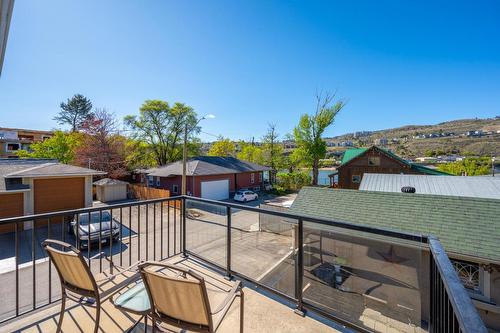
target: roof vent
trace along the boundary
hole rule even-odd
[[[416,191],[415,187],[409,186],[405,186],[401,188],[401,192],[406,193],[415,193]]]

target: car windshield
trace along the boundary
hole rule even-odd
[[[80,225],[87,225],[89,222],[89,214],[87,213],[83,213],[79,214],[79,221]],[[99,212],[92,212],[91,214],[90,212],[91,222],[92,224],[97,223],[99,223],[100,217],[100,216]],[[109,212],[107,211],[103,211],[102,214],[102,222],[107,222],[111,221],[111,216]]]
[[[248,195],[253,194],[252,192],[246,192],[244,193]]]
[[[237,194],[235,195],[243,195],[243,192],[239,191],[235,193]]]

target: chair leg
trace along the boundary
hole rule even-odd
[[[101,307],[100,300],[98,300],[98,303],[96,305],[96,313],[95,324],[94,333],[97,333],[99,329]]]
[[[243,333],[244,325],[244,293],[242,287],[240,290],[240,333]]]
[[[60,333],[62,328],[62,324],[64,316],[66,299],[66,294],[64,290],[63,290],[62,294],[61,305],[61,309],[58,323],[56,333]]]

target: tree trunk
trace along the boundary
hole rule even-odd
[[[313,175],[312,180],[312,185],[318,185],[318,181],[319,167],[319,160],[314,159],[316,160],[313,161],[312,171]]]

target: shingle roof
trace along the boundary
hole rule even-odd
[[[270,168],[246,161],[239,160],[235,158],[231,157],[200,156],[191,159],[187,161],[187,173],[186,171],[187,176],[226,174],[246,172],[254,172],[270,170]],[[178,161],[168,165],[148,170],[148,174],[152,176],[168,177],[173,176],[182,175],[182,161]]]
[[[438,237],[448,252],[500,262],[500,253],[498,249],[500,242],[500,200],[490,199],[417,194],[378,192],[310,187],[304,187],[301,191],[292,205],[291,212],[299,214],[368,226],[389,229],[406,232],[433,235]]]
[[[0,159],[0,191],[5,190],[6,189],[5,178],[37,177],[60,176],[68,176],[99,175],[106,174],[103,172],[94,170],[75,166],[58,163],[56,160],[46,159]]]
[[[450,174],[418,164],[408,161],[400,157],[389,150],[377,146],[373,146],[369,148],[355,148],[349,149],[345,151],[342,160],[341,167],[348,163],[359,156],[360,156],[367,152],[368,150],[373,149],[379,150],[392,158],[402,163],[419,172],[424,174],[435,175],[450,175]]]
[[[106,178],[104,178],[94,182],[93,185],[99,186],[110,185],[121,185],[128,184],[128,182],[123,181],[116,179]]]
[[[415,188],[417,194],[428,194],[469,197],[485,198],[500,199],[500,177],[447,177],[428,175],[389,174],[378,174],[364,173],[359,190],[368,191],[393,192],[401,192],[401,188],[405,186],[410,186]]]

